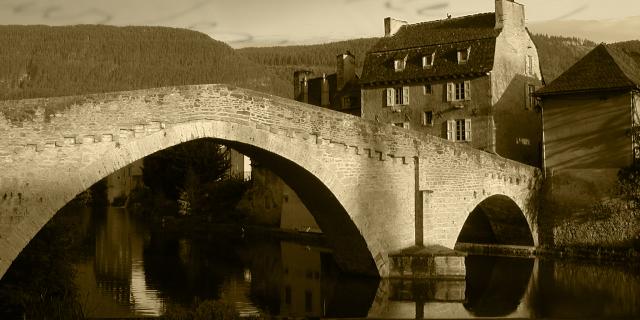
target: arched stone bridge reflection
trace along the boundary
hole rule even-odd
[[[355,273],[387,275],[389,271],[389,253],[418,244],[438,244],[452,249],[469,214],[484,200],[496,195],[502,196],[483,208],[500,208],[502,203],[513,204],[530,229],[533,242],[537,244],[535,195],[539,180],[539,171],[532,167],[438,138],[285,99],[224,85],[197,85],[80,96],[0,102],[0,255],[0,275],[4,274],[18,254],[55,213],[78,194],[109,174],[147,155],[190,140],[211,138],[256,159],[279,175],[297,192],[324,232],[342,269]]]

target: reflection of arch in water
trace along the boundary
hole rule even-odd
[[[458,243],[493,244],[503,244],[514,245],[533,246],[534,242],[531,230],[528,222],[522,210],[513,200],[506,196],[502,195],[494,195],[487,198],[476,206],[469,215],[462,228],[457,240]]]
[[[518,308],[527,289],[534,265],[534,259],[524,258],[505,257],[475,256],[466,256],[466,302],[463,306],[475,316],[486,317],[499,317],[511,314]]]

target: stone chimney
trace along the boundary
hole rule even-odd
[[[355,78],[355,56],[348,51],[346,53],[337,55],[337,65],[336,69],[337,77],[337,91],[341,90],[344,86]]]
[[[305,70],[294,71],[293,83],[294,87],[294,99],[303,102],[308,103],[308,84],[307,82],[312,72]]]
[[[389,37],[392,36],[399,30],[401,26],[409,24],[408,23],[408,22],[391,18],[392,17],[388,17],[384,19],[385,35],[385,37]]]
[[[495,25],[495,29],[516,30],[520,29],[524,31],[525,25],[525,20],[524,5],[517,3],[512,0],[495,0],[495,17],[496,21]]]

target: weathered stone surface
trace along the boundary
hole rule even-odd
[[[25,245],[56,212],[76,195],[118,169],[150,154],[183,142],[203,138],[213,138],[259,161],[280,176],[297,192],[330,241],[339,264],[347,271],[388,275],[388,253],[414,245],[419,234],[424,244],[439,244],[452,249],[468,215],[483,199],[496,194],[508,196],[529,218],[535,209],[531,204],[539,178],[537,169],[487,153],[416,132],[379,124],[341,113],[238,88],[230,89],[223,84],[163,88],[73,97],[0,102],[0,276],[4,273]],[[14,116],[15,112],[32,115],[28,118]],[[537,242],[536,227],[532,226],[534,238]]]

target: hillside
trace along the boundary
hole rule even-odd
[[[237,49],[237,52],[251,60],[267,66],[281,77],[287,79],[292,79],[293,71],[301,69],[308,69],[319,75],[324,72],[329,73],[335,72],[335,56],[348,50],[356,56],[357,70],[360,75],[365,54],[380,38],[365,38],[345,41],[314,45],[249,48]],[[597,45],[593,42],[582,39],[534,34],[532,38],[538,49],[543,74],[545,81],[549,82],[554,79],[565,70]]]
[[[545,82],[549,83],[556,78],[591,50],[598,44],[588,40],[571,37],[549,36],[547,35],[533,34],[532,38],[537,48],[543,75]]]
[[[59,96],[179,85],[213,83],[226,83],[287,97],[291,95],[289,77],[282,79],[263,66],[246,58],[224,43],[212,39],[204,34],[188,30],[162,27],[122,27],[84,25],[60,27],[36,26],[0,26],[0,99],[15,99],[52,96]]]

